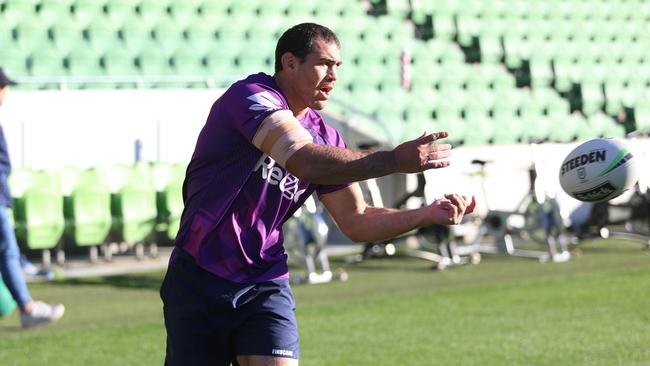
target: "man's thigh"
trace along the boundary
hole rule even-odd
[[[299,362],[297,359],[263,356],[237,356],[237,363],[241,366],[298,366]]]
[[[232,338],[234,352],[236,356],[265,356],[271,359],[278,358],[283,360],[299,359],[299,342],[297,321],[295,315],[295,302],[288,281],[271,281],[258,284],[251,292],[245,295],[248,297],[238,309],[239,322]]]
[[[235,326],[230,321],[232,317],[226,303],[217,304],[208,293],[218,293],[215,284],[207,284],[203,273],[195,267],[193,263],[188,263],[184,258],[178,258],[169,267],[161,288],[161,295],[164,305],[163,309],[165,325],[167,332],[166,365],[213,365],[226,366],[230,364],[234,357],[229,339],[230,333]]]

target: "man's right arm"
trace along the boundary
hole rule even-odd
[[[286,169],[299,178],[304,181],[317,184],[339,184],[379,177],[395,173],[413,173],[435,168],[447,167],[450,163],[444,159],[450,156],[451,148],[450,144],[432,144],[435,140],[446,137],[446,131],[422,136],[414,140],[408,141],[389,151],[355,150],[311,143],[304,146],[294,153],[286,162]]]
[[[394,173],[413,173],[449,165],[445,159],[451,155],[451,146],[447,144],[433,144],[436,140],[447,137],[447,132],[424,134],[418,138],[401,144],[391,151],[374,151],[366,150],[356,151],[342,147],[323,145],[313,143],[313,138],[304,128],[289,110],[278,110],[268,116],[261,122],[252,139],[253,144],[301,180],[315,184],[341,184],[379,177]]]

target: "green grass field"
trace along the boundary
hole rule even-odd
[[[650,365],[650,253],[633,244],[601,241],[582,245],[582,254],[569,263],[538,264],[526,259],[488,257],[479,265],[452,268],[443,272],[432,271],[429,264],[421,260],[406,258],[376,259],[346,268],[351,276],[349,282],[294,287],[301,338],[301,365],[311,366],[326,365],[482,365]],[[30,285],[35,298],[66,303],[66,316],[59,324],[22,332],[16,313],[0,321],[0,365],[159,365],[163,363],[165,339],[158,289],[163,273],[68,280]]]

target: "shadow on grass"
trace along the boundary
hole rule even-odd
[[[120,275],[99,277],[75,278],[66,279],[52,282],[53,285],[76,286],[110,286],[118,288],[138,289],[147,290],[153,290],[158,291],[162,283],[163,278],[161,274],[131,274],[129,275]]]

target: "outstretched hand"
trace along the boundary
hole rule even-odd
[[[447,167],[450,164],[448,160],[441,160],[448,158],[451,154],[451,144],[434,144],[435,141],[447,137],[448,133],[444,131],[430,134],[425,133],[416,139],[405,142],[397,146],[393,151],[396,164],[396,171],[404,173],[416,173],[430,169]]]
[[[474,196],[469,197],[456,194],[446,194],[443,198],[435,200],[429,207],[431,211],[431,216],[432,224],[451,225],[459,224],[465,215],[473,212],[476,205],[476,201]]]

